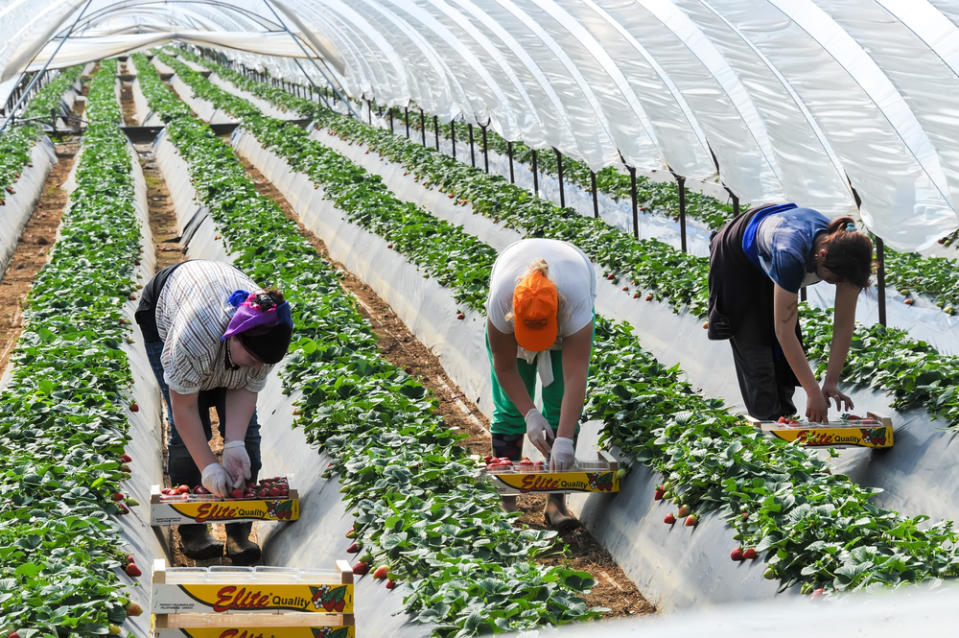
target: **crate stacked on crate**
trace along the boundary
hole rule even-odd
[[[278,638],[355,638],[353,571],[346,561],[336,561],[336,570],[304,569],[281,567],[168,567],[162,558],[155,561],[152,578],[151,607],[154,635],[158,638],[220,638],[224,636],[268,636]]]

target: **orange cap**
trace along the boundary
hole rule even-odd
[[[514,289],[513,304],[515,339],[520,346],[527,350],[536,352],[549,349],[556,342],[558,331],[557,323],[558,301],[558,294],[554,283],[539,271],[534,271],[518,283]]]

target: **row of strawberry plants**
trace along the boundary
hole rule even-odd
[[[765,436],[724,410],[721,402],[698,396],[676,368],[666,369],[640,347],[628,327],[598,317],[590,393],[589,415],[604,421],[602,441],[616,446],[636,461],[647,463],[668,478],[662,494],[699,512],[716,511],[735,528],[738,541],[768,556],[767,578],[780,578],[784,587],[799,583],[806,592],[823,585],[839,591],[958,575],[959,567],[952,522],[942,522],[921,531],[923,517],[907,518],[871,504],[872,490],[855,485],[844,475],[831,476],[824,464],[804,449]],[[443,281],[459,301],[482,313],[486,290],[475,282],[487,282],[495,254],[462,230],[392,196],[381,181],[315,140],[298,127],[255,115],[249,103],[242,108],[245,129],[323,189],[350,220],[390,240],[392,246],[430,276]],[[186,78],[222,109],[239,103],[237,97],[210,88],[209,81],[196,74]],[[459,280],[448,280],[447,255],[465,258]]]
[[[127,507],[112,499],[129,472],[123,450],[127,441],[129,394],[133,381],[126,354],[120,347],[129,330],[122,318],[122,306],[137,287],[132,275],[140,244],[139,226],[133,206],[134,191],[126,139],[118,127],[121,118],[114,92],[115,62],[105,62],[93,77],[87,105],[88,125],[76,173],[76,186],[51,259],[33,282],[24,316],[24,328],[14,352],[11,379],[0,397],[0,449],[5,457],[0,482],[0,628],[24,638],[35,636],[86,636],[121,632],[116,625],[139,610],[129,602],[116,570],[128,565],[115,515],[125,513]]]
[[[133,56],[147,100],[165,123],[169,137],[189,166],[190,176],[202,203],[207,206],[229,248],[239,253],[236,264],[256,280],[278,284],[293,305],[297,339],[283,371],[285,389],[302,389],[295,425],[304,429],[310,441],[323,447],[333,459],[331,470],[340,473],[346,502],[356,518],[351,534],[362,548],[366,565],[373,560],[389,564],[392,578],[408,583],[412,592],[404,601],[415,620],[436,624],[438,635],[469,635],[525,628],[544,623],[560,623],[592,616],[578,594],[593,584],[590,575],[568,569],[539,567],[533,559],[554,546],[554,533],[513,529],[511,517],[500,510],[496,491],[478,480],[478,468],[458,442],[463,437],[448,430],[435,412],[436,402],[418,381],[379,357],[374,335],[349,296],[340,287],[335,269],[319,256],[275,203],[258,194],[228,145],[217,139],[207,126],[186,115],[141,53]]]
[[[66,90],[76,82],[82,70],[82,66],[75,66],[63,70],[57,76],[34,95],[18,122],[14,124],[0,136],[0,189],[13,194],[13,185],[19,178],[23,170],[30,163],[31,149],[44,133],[41,124],[30,119],[47,117],[57,104]],[[0,206],[5,201],[0,192]]]
[[[532,196],[527,191],[432,150],[309,101],[275,89],[262,91],[263,84],[209,61],[196,58],[238,86],[269,99],[280,99],[284,107],[301,113],[314,113],[317,124],[352,142],[360,142],[387,159],[401,164],[426,185],[438,188],[463,203],[470,202],[472,210],[529,236],[546,236],[573,242],[608,271],[611,279],[622,273],[634,286],[645,290],[646,298],[666,302],[677,312],[686,312],[706,318],[708,260],[685,254],[657,240],[637,240],[599,220],[582,216]],[[922,408],[947,421],[951,427],[959,429],[959,391],[950,380],[959,378],[959,357],[942,355],[928,343],[911,339],[906,331],[877,324],[857,325],[843,375],[848,380],[888,392],[893,396],[892,407],[901,409]],[[828,311],[802,304],[803,330],[811,358],[818,360],[818,374],[824,373],[832,336],[832,316]],[[634,290],[636,298],[644,294]]]

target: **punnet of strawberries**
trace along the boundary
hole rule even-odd
[[[545,471],[545,465],[543,461],[532,461],[528,457],[524,457],[519,461],[515,462],[508,458],[504,457],[497,457],[490,455],[484,457],[487,472],[532,472]]]
[[[260,479],[258,482],[248,482],[245,487],[232,490],[227,500],[241,500],[271,498],[283,498],[289,496],[290,491],[288,478],[283,476]],[[178,486],[161,489],[161,499],[170,500],[196,500],[198,496],[203,499],[216,498],[202,484],[193,487],[183,484]]]

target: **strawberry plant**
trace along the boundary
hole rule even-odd
[[[104,634],[127,617],[127,600],[119,574],[127,565],[119,528],[112,517],[123,503],[112,499],[125,475],[120,459],[128,437],[127,396],[133,378],[120,344],[129,328],[118,324],[126,294],[133,288],[132,264],[139,247],[139,228],[133,205],[133,186],[126,138],[117,126],[120,115],[114,92],[116,61],[107,61],[93,77],[86,110],[89,122],[76,171],[76,187],[50,260],[34,280],[24,314],[24,328],[14,352],[10,382],[0,394],[0,449],[5,450],[4,470],[0,477],[0,626],[24,637]]]

